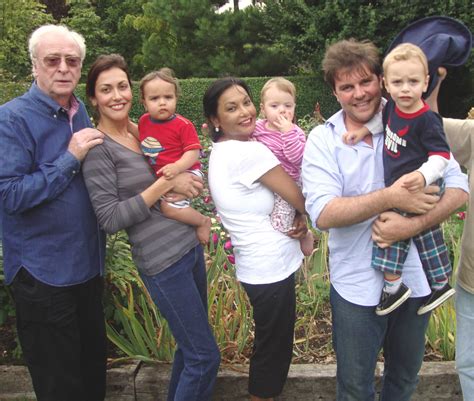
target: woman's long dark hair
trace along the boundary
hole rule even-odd
[[[221,78],[213,82],[206,91],[203,98],[203,105],[204,115],[206,118],[211,136],[213,142],[217,142],[223,134],[222,131],[217,131],[211,120],[211,118],[217,117],[218,102],[222,94],[229,88],[233,86],[239,86],[244,89],[250,98],[252,98],[250,89],[243,79],[232,77],[224,77],[226,78]]]

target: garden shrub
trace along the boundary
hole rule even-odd
[[[295,84],[297,91],[297,118],[313,114],[315,103],[320,102],[322,114],[327,118],[337,111],[339,107],[328,85],[318,76],[292,76],[287,78]],[[179,100],[177,108],[178,113],[189,119],[198,127],[204,122],[204,118],[202,108],[202,99],[205,92],[208,87],[216,78],[194,78],[180,80],[180,85],[182,90],[182,94]],[[29,87],[30,83],[0,83],[0,105],[11,99],[24,93]],[[245,79],[251,90],[254,102],[258,110],[260,102],[260,91],[264,84],[270,77],[251,77]],[[133,120],[137,121],[144,110],[140,102],[139,87],[138,82],[133,83],[133,103],[130,115]],[[85,101],[85,84],[79,84],[75,92],[78,97]],[[93,113],[87,101],[85,103],[92,117]]]

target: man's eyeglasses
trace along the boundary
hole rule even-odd
[[[43,63],[46,67],[58,67],[61,63],[61,59],[62,61],[63,57],[68,67],[74,68],[79,67],[82,63],[82,61],[80,57],[73,56],[69,56],[61,57],[63,56],[49,55],[51,56],[47,56],[42,59]]]

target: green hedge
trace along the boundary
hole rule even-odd
[[[297,91],[297,117],[300,118],[306,115],[312,115],[316,101],[320,103],[323,116],[328,117],[338,110],[338,105],[330,89],[319,76],[293,76],[287,78],[295,84]],[[207,88],[215,79],[200,78],[194,79],[184,79],[180,80],[180,85],[182,90],[182,94],[178,103],[177,112],[189,119],[198,127],[204,122],[202,107],[202,100],[204,93]],[[30,83],[0,83],[0,104],[20,95],[28,89]],[[258,109],[260,90],[269,77],[251,77],[245,79],[251,89],[255,104]],[[139,116],[143,113],[143,109],[139,101],[138,86],[136,82],[133,88],[134,96],[134,100],[131,112],[132,119],[137,120]],[[75,92],[81,99],[85,100],[85,84],[80,84]]]

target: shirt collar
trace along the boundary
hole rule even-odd
[[[33,99],[43,104],[54,112],[56,113],[60,112],[64,112],[69,115],[70,119],[76,113],[79,108],[79,103],[77,99],[73,93],[71,100],[71,107],[68,111],[57,103],[56,101],[46,94],[40,89],[35,80],[30,88],[29,93]]]
[[[324,124],[326,127],[330,127],[341,136],[347,131],[345,124],[344,117],[344,112],[341,108],[339,111],[334,114],[329,118],[328,118]],[[380,135],[384,132],[380,132],[382,133],[373,134],[374,136],[379,135]]]
[[[174,114],[171,116],[166,120],[159,120],[154,118],[149,115],[149,118],[152,123],[159,124],[163,124],[173,120],[176,118],[176,114]]]
[[[344,113],[342,109],[340,109],[340,110],[327,119],[324,125],[341,134],[341,135],[345,132],[347,131],[345,127],[344,118]]]
[[[78,112],[80,105],[77,99],[74,94],[73,94],[70,101],[70,107],[68,111],[67,109],[67,113],[70,121],[72,121],[73,116]]]

